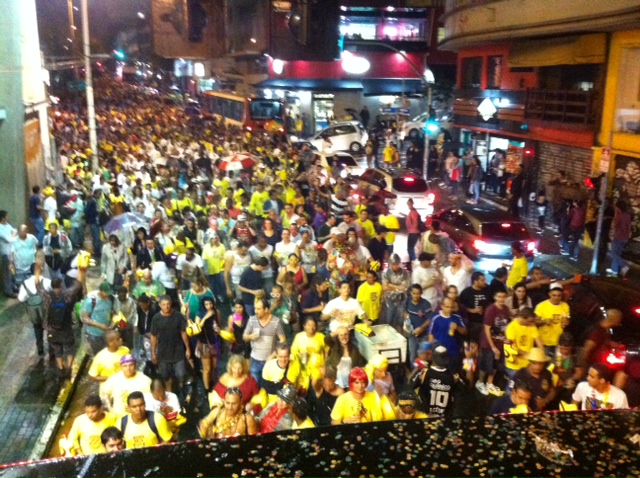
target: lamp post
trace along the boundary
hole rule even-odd
[[[99,168],[97,150],[98,149],[97,140],[93,84],[92,78],[89,29],[88,0],[82,0],[81,5],[81,9],[83,28],[83,48],[85,71],[87,110],[87,114],[89,133],[89,140],[91,152],[91,162],[93,173],[97,172]]]
[[[427,96],[427,111],[429,116],[431,106],[431,99],[432,91],[430,85],[435,82],[433,74],[426,64],[425,60],[426,71],[424,73],[420,72],[414,64],[408,57],[405,52],[383,42],[373,41],[366,41],[350,41],[350,44],[356,45],[367,46],[373,45],[385,48],[394,51],[402,57],[412,69],[420,79],[423,84],[425,83],[428,85]],[[428,144],[428,136],[425,131],[425,143],[423,157],[423,176],[426,181],[427,179]],[[402,88],[401,107],[404,100],[404,76],[402,79]],[[396,115],[396,123],[399,127],[399,110]]]

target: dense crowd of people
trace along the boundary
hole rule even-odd
[[[75,351],[74,322],[80,316],[93,359],[88,374],[98,384],[63,444],[66,452],[85,454],[155,445],[176,440],[187,417],[182,407],[190,398],[188,381],[202,380],[210,409],[197,427],[202,438],[221,438],[284,430],[383,420],[451,417],[459,397],[476,393],[497,396],[490,413],[519,413],[567,408],[627,408],[627,398],[598,358],[609,345],[606,330],[620,324],[621,312],[612,309],[582,349],[565,330],[571,320],[562,289],[572,281],[553,282],[529,264],[519,243],[512,243],[513,263],[496,271],[490,283],[433,220],[427,223],[408,203],[409,251],[398,250],[399,222],[383,204],[354,199],[337,166],[322,167],[313,151],[293,148],[284,138],[243,131],[215,119],[186,115],[180,106],[164,102],[161,96],[102,78],[98,83],[99,170],[93,172],[84,115],[62,105],[54,117],[54,135],[59,146],[59,164],[45,188],[34,187],[29,203],[32,236],[25,224],[14,230],[5,211],[0,211],[5,293],[24,301],[34,327],[39,355],[45,355],[44,333],[62,378],[69,377]],[[406,341],[406,362],[378,354],[368,342],[376,325],[384,325]],[[86,246],[99,266],[100,284],[96,291],[86,291]],[[232,156],[244,153],[251,163],[234,171]]]

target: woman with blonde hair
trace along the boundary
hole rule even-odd
[[[258,385],[254,378],[249,374],[249,361],[239,354],[234,354],[229,357],[227,368],[227,372],[220,377],[220,379],[209,395],[209,403],[212,408],[222,406],[224,402],[224,397],[227,389],[236,387],[242,391],[242,406],[246,407],[253,397],[257,395],[260,390]]]

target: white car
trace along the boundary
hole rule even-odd
[[[373,188],[369,193],[374,193],[378,190],[382,189],[397,197],[386,200],[392,215],[399,216],[407,216],[409,211],[407,203],[408,199],[413,199],[415,208],[423,219],[432,215],[434,211],[435,194],[430,188],[429,184],[412,170],[400,169],[396,170],[391,173],[382,169],[370,168],[365,171],[358,179],[358,189],[363,191],[369,188]]]
[[[307,141],[311,143],[319,152],[331,153],[339,151],[350,151],[353,153],[358,153],[362,152],[368,139],[368,134],[362,124],[358,121],[346,121],[332,124],[318,133]],[[328,138],[330,144],[324,145],[324,137]]]
[[[402,140],[406,139],[415,140],[419,138],[423,135],[427,125],[428,118],[428,114],[425,112],[415,117],[409,121],[405,123],[400,133],[401,138]]]
[[[366,167],[359,164],[357,160],[350,154],[342,152],[331,154],[319,152],[315,153],[316,161],[319,160],[321,165],[326,169],[331,167],[333,164],[333,158],[338,157],[338,163],[341,169],[341,177],[346,178],[349,176],[356,177],[361,175],[366,169]]]

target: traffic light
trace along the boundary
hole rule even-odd
[[[603,201],[605,194],[605,190],[603,186],[604,173],[602,173],[597,176],[587,177],[583,180],[586,187],[595,191],[595,198],[599,201]]]

